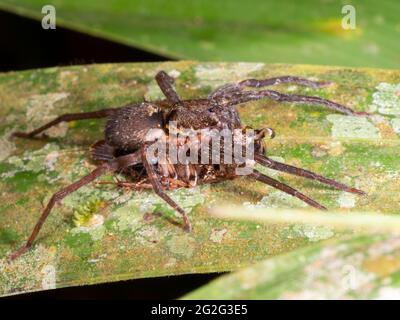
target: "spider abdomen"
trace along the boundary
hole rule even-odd
[[[142,146],[145,141],[146,135],[150,129],[163,129],[163,113],[157,104],[144,102],[143,103],[127,106],[117,110],[110,117],[107,122],[105,130],[105,139],[108,145],[113,147],[120,152],[131,152],[136,150]]]

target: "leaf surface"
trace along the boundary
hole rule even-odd
[[[0,196],[0,294],[6,295],[44,289],[156,276],[236,270],[271,257],[329,239],[347,236],[355,231],[338,230],[333,227],[286,223],[265,223],[218,219],[209,215],[210,208],[224,203],[265,208],[293,208],[311,210],[302,203],[271,188],[243,178],[218,184],[170,192],[171,196],[188,211],[194,230],[191,234],[184,233],[179,225],[180,219],[174,212],[151,192],[134,192],[106,184],[91,184],[64,199],[49,217],[32,250],[10,265],[5,258],[26,240],[51,194],[86,174],[95,167],[89,157],[89,145],[103,138],[104,120],[75,121],[49,130],[47,138],[27,140],[9,138],[13,131],[35,128],[63,113],[97,110],[129,103],[163,98],[153,78],[157,71],[164,70],[175,77],[178,92],[184,98],[204,97],[220,85],[249,78],[264,78],[290,74],[334,83],[328,88],[312,89],[290,85],[277,85],[274,90],[320,96],[345,104],[355,109],[373,112],[374,116],[368,120],[335,114],[320,107],[277,103],[267,100],[242,105],[238,107],[243,123],[256,128],[273,127],[278,137],[266,141],[268,154],[281,161],[309,169],[367,191],[368,197],[358,197],[328,188],[315,182],[266,170],[268,174],[297,188],[337,212],[372,212],[376,214],[396,215],[399,211],[399,162],[400,71],[388,70],[252,63],[203,63],[182,61],[172,63],[90,65],[33,70],[0,74]],[[113,181],[113,175],[105,175],[100,181]]]

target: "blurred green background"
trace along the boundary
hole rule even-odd
[[[340,1],[334,0],[291,0],[283,1],[261,0],[241,1],[223,0],[219,1],[209,0],[176,1],[154,0],[109,0],[105,1],[91,0],[63,0],[51,1],[29,0],[1,0],[0,9],[41,20],[43,16],[41,10],[44,5],[53,5],[56,9],[58,27],[64,27],[127,45],[169,59],[188,59],[222,61],[253,61],[375,67],[394,68],[400,67],[400,21],[399,17],[400,5],[399,0],[387,0],[383,1],[367,0]],[[342,20],[346,15],[341,12],[344,5],[353,5],[356,16],[356,29],[345,30],[342,26]],[[123,60],[137,61],[134,56]],[[55,30],[45,30],[49,33]]]

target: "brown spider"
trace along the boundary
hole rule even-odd
[[[53,194],[25,245],[11,255],[11,259],[17,258],[31,247],[42,226],[55,204],[71,193],[107,172],[123,172],[133,180],[132,187],[140,189],[151,188],[174,209],[181,214],[187,231],[191,231],[191,224],[185,211],[164,191],[182,187],[192,187],[198,184],[213,183],[238,177],[236,169],[242,166],[236,163],[227,164],[222,161],[218,164],[212,163],[172,163],[169,152],[163,161],[149,157],[149,150],[155,143],[156,138],[164,139],[169,137],[169,122],[174,121],[178,130],[189,129],[197,130],[208,128],[244,130],[235,106],[242,103],[268,98],[277,101],[324,105],[329,109],[349,115],[366,116],[367,112],[356,112],[340,104],[322,98],[301,95],[285,94],[270,90],[244,90],[248,87],[257,88],[284,83],[290,83],[317,88],[327,86],[326,82],[315,82],[298,77],[286,76],[260,80],[250,79],[234,84],[226,84],[210,94],[207,98],[186,100],[181,100],[173,86],[173,79],[162,70],[154,77],[167,100],[132,104],[122,107],[90,112],[65,114],[29,133],[15,132],[14,137],[30,138],[61,122],[97,118],[109,118],[105,130],[105,139],[94,144],[92,148],[92,157],[99,164],[92,172],[75,182]],[[273,137],[272,129],[255,130],[253,161],[263,166],[321,182],[337,189],[362,195],[364,192],[306,170],[275,161],[265,156],[262,140],[268,132]],[[248,177],[262,182],[300,199],[315,208],[322,209],[326,208],[300,192],[252,168]],[[150,129],[160,130],[164,134],[164,138],[148,136]],[[167,145],[176,144],[177,140],[167,140]],[[202,135],[197,135],[197,142],[202,139]],[[194,143],[185,140],[182,145]],[[218,153],[223,154],[223,150],[218,148]]]

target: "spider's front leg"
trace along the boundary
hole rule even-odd
[[[79,180],[60,190],[53,194],[41,215],[25,245],[11,255],[9,259],[14,260],[27,251],[32,245],[43,225],[55,205],[68,195],[91,182],[107,172],[121,170],[129,166],[140,163],[140,153],[133,153],[116,158],[112,161],[102,163],[90,173]]]
[[[263,90],[259,91],[247,90],[243,90],[247,87],[257,88],[285,83],[293,83],[299,85],[315,88],[325,87],[331,83],[327,82],[317,82],[298,77],[288,76],[281,76],[283,77],[278,77],[260,80],[254,79],[247,79],[235,84],[229,84],[222,87],[210,94],[208,98],[219,105],[223,105],[226,107],[232,106],[251,101],[255,101],[265,98],[269,98],[276,101],[285,102],[291,102],[304,104],[321,105],[340,113],[357,116],[367,116],[371,114],[365,112],[359,112],[338,103],[329,100],[314,96],[299,95],[279,93],[279,92],[272,90]]]
[[[278,77],[263,79],[247,79],[242,81],[238,83],[228,84],[221,87],[216,90],[209,95],[209,99],[213,100],[222,98],[233,93],[240,91],[246,87],[250,87],[257,88],[276,85],[284,83],[290,83],[298,85],[305,86],[313,88],[320,88],[328,86],[332,83],[328,82],[321,82],[313,81],[303,78],[292,76],[282,76]]]
[[[224,105],[224,107],[229,107],[237,105],[243,103],[247,102],[260,100],[266,98],[281,102],[292,102],[302,104],[320,105],[325,107],[328,109],[341,113],[354,116],[367,116],[371,115],[367,112],[359,112],[338,103],[329,100],[314,96],[310,96],[290,94],[286,94],[282,93],[272,90],[265,90],[255,91],[250,90],[246,91],[238,91],[224,97],[219,103]]]
[[[154,169],[150,161],[148,156],[148,152],[150,144],[146,144],[141,148],[141,153],[142,161],[148,175],[149,180],[152,186],[155,193],[167,203],[182,216],[184,224],[184,229],[189,232],[191,232],[192,228],[191,224],[186,212],[164,191],[159,181],[159,178],[157,173]]]

